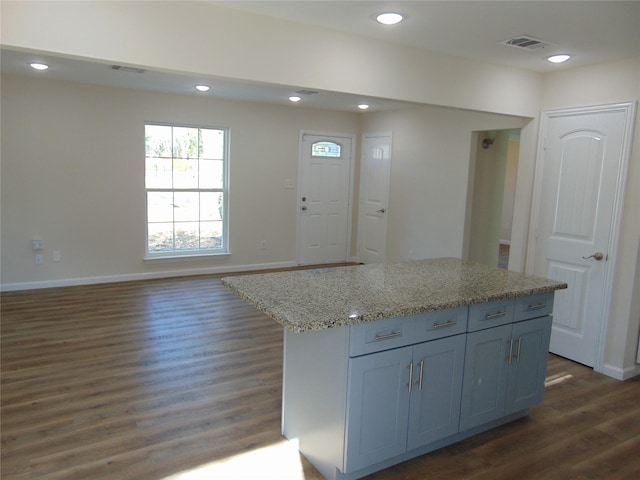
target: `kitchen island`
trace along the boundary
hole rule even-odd
[[[527,415],[530,407],[542,401],[551,324],[554,290],[566,288],[567,284],[452,258],[444,258],[383,265],[363,265],[226,277],[222,284],[284,326],[282,434],[298,441],[300,450],[327,479],[355,479]]]

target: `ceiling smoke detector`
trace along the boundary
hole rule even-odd
[[[505,45],[528,50],[534,50],[546,47],[550,45],[550,44],[539,39],[526,35],[521,35],[516,37],[506,40],[500,43]]]

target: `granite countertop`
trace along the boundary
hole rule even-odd
[[[223,285],[290,330],[298,333],[438,310],[466,305],[547,292],[567,288],[565,283],[479,264],[466,262],[452,257],[391,264],[375,264],[258,274],[231,276],[222,279]]]

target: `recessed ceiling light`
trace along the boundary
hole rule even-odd
[[[363,103],[358,105],[358,108],[362,110],[366,110],[371,106],[368,104]]]
[[[299,102],[301,99],[301,97],[297,96],[290,96],[289,99],[291,102]]]
[[[557,54],[559,55],[554,55],[547,58],[548,61],[552,63],[562,63],[568,61],[571,57],[571,55],[565,54]]]
[[[31,68],[35,69],[33,70],[43,71],[48,69],[49,67],[48,65],[41,63],[35,62],[29,64]]]
[[[194,88],[199,91],[202,92],[206,92],[210,90],[210,86],[206,85],[198,85]]]
[[[376,16],[376,20],[380,23],[386,25],[393,25],[400,22],[405,18],[402,14],[394,12],[386,12],[380,14]]]

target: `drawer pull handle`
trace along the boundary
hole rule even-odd
[[[376,334],[374,338],[375,342],[376,341],[384,340],[396,337],[401,336],[401,332],[397,332],[393,331],[392,332],[385,334]]]
[[[506,315],[506,311],[500,311],[493,313],[489,313],[485,314],[485,319],[491,319],[500,317]]]
[[[535,310],[544,308],[548,305],[545,303],[540,303],[538,304],[528,305],[527,309],[530,310]]]
[[[412,390],[413,376],[413,372],[414,366],[412,361],[409,366],[409,379],[408,388],[408,392],[410,395]]]
[[[513,349],[513,343],[514,339],[512,338],[511,337],[510,342],[508,358],[508,364],[511,365],[512,363],[513,355],[512,357]]]
[[[453,320],[449,321],[440,323],[434,323],[433,326],[434,329],[443,328],[451,326],[457,325],[457,321]]]

